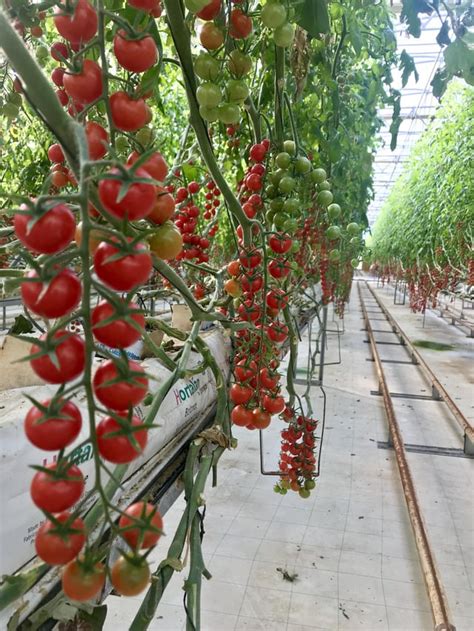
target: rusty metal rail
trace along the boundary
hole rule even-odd
[[[367,288],[391,326],[393,331],[400,339],[415,363],[420,367],[420,370],[431,387],[433,397],[442,400],[446,405],[454,418],[464,432],[464,453],[474,455],[474,428],[453,400],[443,385],[438,379],[422,356],[414,346],[409,338],[384,305],[371,287],[366,283]]]
[[[449,607],[431,548],[416,492],[410,468],[407,459],[404,443],[394,409],[391,396],[386,381],[371,325],[362,294],[360,282],[358,288],[361,306],[377,374],[380,390],[382,394],[386,411],[390,435],[392,440],[404,494],[414,535],[432,612],[435,631],[455,631],[455,627],[450,621]]]

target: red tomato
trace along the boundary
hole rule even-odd
[[[274,342],[278,343],[282,343],[287,339],[288,335],[288,327],[280,322],[272,322],[267,328],[268,337]]]
[[[21,294],[24,305],[35,314],[45,318],[57,318],[68,314],[76,308],[80,301],[82,292],[82,285],[77,275],[69,269],[64,269],[46,284],[40,281],[38,275],[35,271],[29,271],[26,275],[27,280],[21,282]]]
[[[62,524],[67,524],[68,528],[78,532],[66,532],[61,530],[54,522],[47,520],[41,524],[35,538],[35,544],[36,554],[46,563],[50,565],[62,565],[68,563],[77,556],[83,547],[86,541],[85,530],[85,525],[82,519],[78,518],[73,519],[71,513],[67,512],[62,512],[54,517]]]
[[[241,382],[249,381],[256,377],[258,369],[257,363],[252,360],[248,361],[245,359],[241,359],[236,365],[234,371],[236,378]]]
[[[150,114],[149,109],[143,98],[133,99],[125,92],[119,91],[110,96],[110,104],[112,119],[115,126],[118,130],[131,132],[135,131],[146,125],[149,119]]]
[[[14,226],[16,235],[23,245],[33,252],[44,254],[55,254],[65,249],[71,242],[74,238],[76,225],[74,215],[66,205],[61,203],[41,214],[34,213],[23,207],[25,214],[21,213],[16,213],[14,217]]]
[[[253,294],[259,291],[263,285],[263,280],[262,276],[257,276],[253,278],[245,275],[241,279],[241,283],[242,289],[246,292],[248,292]]]
[[[102,77],[102,68],[94,61],[89,59],[85,59],[80,72],[72,74],[66,72],[63,78],[64,89],[70,98],[82,105],[91,103],[97,99],[102,95],[103,88]]]
[[[268,266],[268,271],[272,277],[277,278],[282,278],[287,277],[290,272],[290,266],[288,262],[280,259],[273,259]]]
[[[66,565],[63,571],[62,578],[62,590],[67,597],[75,601],[84,602],[96,597],[104,587],[106,574],[103,563],[96,563],[92,569],[88,567],[77,558]]]
[[[63,151],[60,144],[54,143],[49,147],[48,152],[48,157],[52,163],[60,163],[64,162],[65,158]]]
[[[146,217],[151,211],[156,202],[156,188],[152,182],[148,172],[138,167],[132,176],[139,178],[149,179],[151,183],[141,182],[135,182],[129,184],[127,191],[124,196],[122,189],[124,181],[118,169],[113,168],[106,174],[109,176],[117,174],[117,178],[105,179],[101,179],[98,186],[99,197],[102,204],[109,213],[118,218],[132,221]]]
[[[162,155],[158,152],[153,152],[147,160],[142,164],[140,168],[146,171],[154,179],[162,183],[166,179],[168,172],[168,166]],[[134,150],[129,156],[127,160],[127,165],[129,166],[135,163],[141,155]]]
[[[30,487],[30,491],[31,497],[35,505],[42,510],[52,513],[59,513],[72,507],[80,498],[84,490],[85,484],[83,476],[79,468],[75,465],[66,466],[58,471],[57,463],[52,463],[46,467],[49,471],[37,471],[32,480]]]
[[[252,410],[250,410],[243,405],[238,405],[234,407],[231,413],[231,420],[233,424],[238,426],[245,427],[249,426],[253,421],[253,417]]]
[[[146,12],[152,12],[160,2],[159,0],[126,0],[129,5]]]
[[[111,569],[111,582],[115,590],[120,594],[124,596],[136,596],[146,588],[150,581],[150,570],[146,560],[130,560],[124,557],[120,557],[114,564]]]
[[[265,158],[267,151],[266,147],[261,143],[253,145],[250,149],[249,153],[250,159],[256,162],[262,162]]]
[[[98,17],[96,12],[87,0],[78,0],[76,4],[69,3],[70,11],[66,12],[66,6],[56,7],[55,10],[54,23],[56,28],[62,37],[74,44],[79,44],[87,42],[93,38],[97,32],[98,22]]]
[[[122,374],[118,365],[112,360],[108,360],[99,367],[94,375],[93,382],[94,393],[98,400],[105,406],[111,409],[119,411],[126,410],[139,404],[146,395],[148,387],[148,380],[141,365],[133,361],[129,361],[128,366],[128,370]]]
[[[221,0],[210,0],[208,4],[200,11],[196,15],[202,20],[208,21],[213,20],[218,16],[221,10]]]
[[[262,403],[263,408],[272,415],[281,413],[285,407],[285,402],[283,396],[271,396],[267,394],[263,396]]]
[[[230,276],[238,276],[240,273],[240,262],[236,260],[230,262],[227,266],[227,271]]]
[[[236,383],[231,386],[229,393],[230,400],[235,404],[244,404],[249,402],[253,395],[253,390],[251,387],[242,385],[238,383]]]
[[[257,267],[260,263],[262,259],[262,254],[256,249],[241,253],[239,259],[242,266],[246,268],[253,268]]]
[[[266,302],[268,307],[272,309],[278,310],[282,309],[286,307],[288,303],[288,297],[282,289],[273,289],[267,292],[266,297]]]
[[[128,39],[124,30],[120,29],[115,36],[113,44],[114,48],[114,53],[120,65],[127,70],[131,72],[141,73],[152,67],[157,61],[158,52],[154,39],[149,35],[135,39]]]
[[[83,338],[62,329],[55,332],[53,338],[48,340],[54,350],[56,357],[56,365],[47,354],[29,360],[33,370],[40,378],[49,383],[59,384],[68,382],[80,376],[84,370],[85,364],[85,344]],[[34,355],[42,350],[38,345],[33,344],[30,351],[30,355]],[[44,341],[48,339],[48,334],[41,335],[40,341]]]
[[[146,282],[151,274],[152,268],[152,260],[148,249],[142,244],[136,244],[133,249],[133,252],[124,252],[121,258],[114,260],[109,260],[121,252],[115,245],[103,241],[98,247],[94,255],[94,268],[96,273],[100,280],[113,289],[120,291],[129,291]]]
[[[147,429],[142,429],[133,432],[133,442],[130,435],[125,431],[134,426],[142,425],[142,421],[137,416],[133,416],[131,424],[128,420],[128,414],[119,414],[123,419],[124,427],[115,419],[111,417],[107,417],[100,421],[96,428],[98,445],[100,455],[107,461],[117,464],[123,464],[131,462],[141,454],[147,443]]]
[[[65,43],[61,42],[54,42],[51,47],[50,52],[52,58],[57,61],[61,62],[69,57],[68,49]]]
[[[265,367],[260,370],[259,377],[260,385],[265,388],[271,390],[276,387],[280,379],[280,375],[277,373],[272,373]]]
[[[109,138],[107,131],[98,123],[93,121],[88,121],[85,126],[85,130],[88,146],[89,158],[93,160],[98,160],[102,158],[106,155]]]
[[[120,529],[126,529],[120,534],[132,548],[149,548],[155,546],[159,539],[162,533],[155,530],[162,531],[163,527],[163,521],[161,516],[156,507],[151,504],[143,502],[138,502],[129,506],[125,511],[126,515],[121,515],[118,525]],[[137,527],[131,528],[134,524]]]
[[[259,319],[261,315],[261,311],[259,306],[255,303],[250,300],[246,300],[246,301],[240,304],[237,311],[239,315],[242,320],[254,322]]]
[[[92,329],[96,339],[107,346],[114,348],[126,348],[130,346],[140,339],[145,326],[145,319],[143,314],[136,303],[131,302],[127,305],[123,302],[124,309],[129,310],[128,318],[134,321],[138,328],[136,328],[126,320],[124,315],[117,311],[113,305],[105,300],[103,300],[93,309],[91,319],[93,327]],[[108,320],[114,318],[113,321],[107,324],[103,324]]]
[[[148,220],[155,224],[160,225],[171,218],[175,211],[175,201],[171,194],[167,193],[163,187],[158,186],[156,187],[157,193],[157,197],[156,202],[151,212],[148,216]]]
[[[271,415],[267,412],[259,408],[255,408],[252,413],[252,423],[254,427],[261,430],[266,428],[270,425],[271,421]]]
[[[51,399],[47,399],[40,404],[45,408],[49,408],[44,412],[35,406],[31,407],[25,418],[24,425],[25,433],[28,439],[32,444],[40,449],[48,451],[56,451],[64,448],[70,445],[76,439],[80,432],[82,424],[82,419],[81,414],[77,406],[70,401],[59,401],[52,404]]]
[[[230,20],[231,23],[229,32],[232,37],[236,39],[245,39],[252,33],[253,27],[252,19],[244,13],[239,9],[233,9],[231,13]]]
[[[269,239],[269,245],[273,252],[281,254],[289,251],[292,245],[292,241],[291,237],[287,234],[283,233],[279,233],[275,234],[272,234]]]

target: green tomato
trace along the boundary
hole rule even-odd
[[[332,262],[337,262],[340,260],[341,254],[339,250],[335,249],[334,249],[329,252],[329,260]]]
[[[333,225],[328,227],[326,231],[326,235],[329,240],[333,240],[338,239],[341,237],[341,231],[340,227],[336,225]]]
[[[289,153],[285,152],[281,152],[275,157],[275,162],[278,167],[282,169],[288,169],[291,163],[291,157]]]
[[[296,145],[294,141],[292,140],[285,140],[283,145],[284,151],[285,152],[291,155],[295,155],[296,151]]]
[[[278,185],[279,190],[284,193],[287,194],[294,190],[294,189],[296,185],[296,181],[293,177],[289,176],[286,176],[282,177]]]
[[[340,205],[335,203],[333,203],[328,206],[327,210],[329,219],[333,221],[337,220],[340,216],[342,211]]]
[[[316,486],[316,482],[314,480],[308,479],[306,479],[304,485],[305,489],[309,490],[313,490]]]
[[[275,225],[278,229],[282,229],[284,224],[288,220],[288,216],[286,214],[282,213],[278,213],[274,215],[273,221]]]
[[[300,497],[304,499],[306,499],[310,497],[310,490],[309,490],[305,488],[300,488],[298,492]]]
[[[152,142],[154,135],[154,134],[153,130],[149,127],[144,127],[137,131],[136,135],[135,136],[138,142],[144,146],[145,146]]]
[[[286,232],[290,233],[290,234],[296,231],[298,227],[298,223],[296,219],[292,218],[288,218],[284,223],[282,227],[282,229]]]
[[[351,246],[356,246],[360,245],[361,242],[360,237],[352,237],[349,242]]]
[[[312,181],[316,184],[319,184],[323,182],[327,179],[327,175],[326,171],[322,168],[316,168],[316,169],[312,171],[311,176]]]
[[[271,184],[267,186],[265,190],[266,196],[271,199],[275,198],[277,196],[278,192],[276,187],[272,184]]]
[[[357,269],[359,265],[359,260],[355,258],[351,259],[351,266],[355,269]]]
[[[295,29],[293,24],[289,23],[285,23],[277,28],[274,32],[273,37],[275,44],[280,47],[285,48],[290,47],[293,42]]]
[[[200,106],[207,108],[216,108],[221,102],[223,97],[222,92],[219,86],[211,82],[202,83],[197,89],[196,94],[197,100]]]
[[[322,191],[325,190],[330,190],[331,188],[331,183],[327,180],[325,181],[324,181],[319,184],[318,185],[318,189]]]
[[[311,163],[309,159],[303,156],[299,156],[296,160],[295,165],[296,172],[302,175],[308,173],[311,169]]]
[[[220,70],[220,66],[217,60],[208,53],[202,52],[196,59],[194,63],[194,68],[196,73],[198,77],[206,81],[215,81],[219,74]]]
[[[242,77],[249,73],[252,68],[252,60],[250,56],[243,53],[238,49],[234,49],[234,50],[230,52],[229,57],[228,63],[227,63],[230,73],[238,78]]]
[[[332,193],[328,190],[323,190],[318,193],[317,197],[317,201],[321,206],[325,207],[332,203],[333,199],[333,197]]]
[[[299,241],[295,240],[293,240],[292,243],[290,250],[291,253],[295,253],[299,251],[300,247],[300,245]]]
[[[236,79],[232,79],[228,81],[226,86],[226,90],[229,101],[243,104],[249,95],[249,89],[245,81]]]
[[[271,200],[270,204],[270,208],[275,211],[277,212],[283,210],[285,207],[285,202],[280,198],[275,198]]]
[[[358,224],[354,222],[352,222],[347,225],[346,229],[348,234],[352,236],[355,236],[359,234],[360,229]]]
[[[227,125],[234,125],[240,122],[241,116],[241,112],[240,108],[237,104],[233,103],[221,103],[218,108],[218,117],[221,122]]]
[[[129,148],[129,142],[128,138],[122,135],[116,138],[115,145],[116,150],[120,153],[122,153],[126,152]]]
[[[38,60],[43,59],[45,59],[49,57],[49,51],[47,47],[43,45],[36,47],[36,57]]]
[[[291,215],[295,214],[300,208],[300,203],[299,199],[295,198],[289,198],[284,201],[283,206],[284,211]]]
[[[275,214],[276,216],[277,211],[270,209],[265,214],[265,218],[267,222],[271,224],[274,220]]]
[[[288,175],[287,171],[283,169],[278,169],[270,174],[270,180],[274,186],[278,186],[282,178]]]
[[[284,6],[278,3],[275,3],[268,3],[262,8],[261,15],[261,19],[264,26],[268,28],[275,29],[285,23],[287,15],[287,12]]]
[[[218,108],[216,107],[212,108],[208,107],[200,106],[199,109],[200,114],[203,119],[209,122],[214,122],[218,120],[219,120],[219,115]]]

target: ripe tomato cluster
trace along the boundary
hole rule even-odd
[[[47,320],[47,330],[30,348],[30,366],[43,381],[60,387],[48,400],[33,401],[24,421],[25,436],[37,449],[60,452],[53,462],[37,468],[29,489],[33,503],[47,515],[35,538],[36,553],[45,563],[63,566],[62,589],[71,598],[80,602],[97,596],[104,584],[106,571],[100,555],[89,541],[85,521],[79,516],[85,490],[85,477],[66,451],[80,436],[83,422],[81,412],[72,399],[81,387],[90,385],[94,398],[90,403],[101,416],[97,423],[90,422],[91,441],[100,463],[127,464],[144,453],[149,429],[133,411],[148,393],[148,378],[140,364],[129,359],[124,351],[118,358],[111,355],[96,368],[91,384],[84,383],[84,370],[90,371],[97,343],[123,351],[143,337],[145,317],[131,297],[150,277],[153,265],[152,254],[170,260],[181,254],[182,236],[172,221],[176,202],[163,185],[169,171],[165,160],[158,151],[144,152],[139,144],[124,164],[95,169],[95,163],[110,153],[110,138],[96,105],[106,98],[115,132],[131,132],[142,128],[152,116],[142,96],[124,91],[106,93],[102,67],[87,55],[90,48],[97,45],[98,13],[88,0],[60,4],[54,11],[54,25],[61,38],[53,43],[50,56],[62,64],[54,69],[51,78],[58,89],[56,94],[70,115],[83,125],[88,152],[88,164],[97,187],[97,208],[89,202],[88,241],[84,241],[82,224],[76,225],[76,206],[55,199],[57,189],[78,186],[67,161],[70,157],[60,143],[52,143],[47,152],[52,165],[50,196],[30,200],[14,215],[13,224],[16,236],[28,252],[27,261],[31,266],[20,283],[24,305],[34,315]],[[129,507],[111,527],[130,547],[109,570],[114,589],[125,595],[136,595],[145,588],[151,573],[140,549],[154,547],[161,533],[162,519],[154,507],[141,501]],[[135,32],[130,24],[130,30],[114,29],[113,49],[118,65],[128,73],[140,74],[158,63],[158,50],[154,38],[143,32]],[[83,274],[88,267],[87,260],[91,256],[94,290],[99,294],[99,302],[92,308],[89,294],[77,313],[83,293],[82,280],[76,269],[68,266],[80,254],[83,258]],[[158,0],[129,0],[131,7],[157,17],[162,13]],[[132,222],[140,222],[150,240],[133,238]],[[76,318],[81,317],[89,338],[70,330]],[[111,230],[110,223],[120,223],[121,231]]]
[[[316,458],[314,452],[316,444],[315,432],[317,427],[317,421],[301,415],[297,416],[287,407],[281,417],[288,423],[288,427],[281,432],[281,449],[279,467],[283,474],[279,482],[275,487],[276,492],[284,494],[289,490],[297,492],[303,498],[309,497],[311,490],[315,488],[314,476],[316,468]]]

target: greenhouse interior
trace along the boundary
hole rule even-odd
[[[0,0],[0,581],[0,631],[473,631],[474,625],[474,15],[473,0]]]

